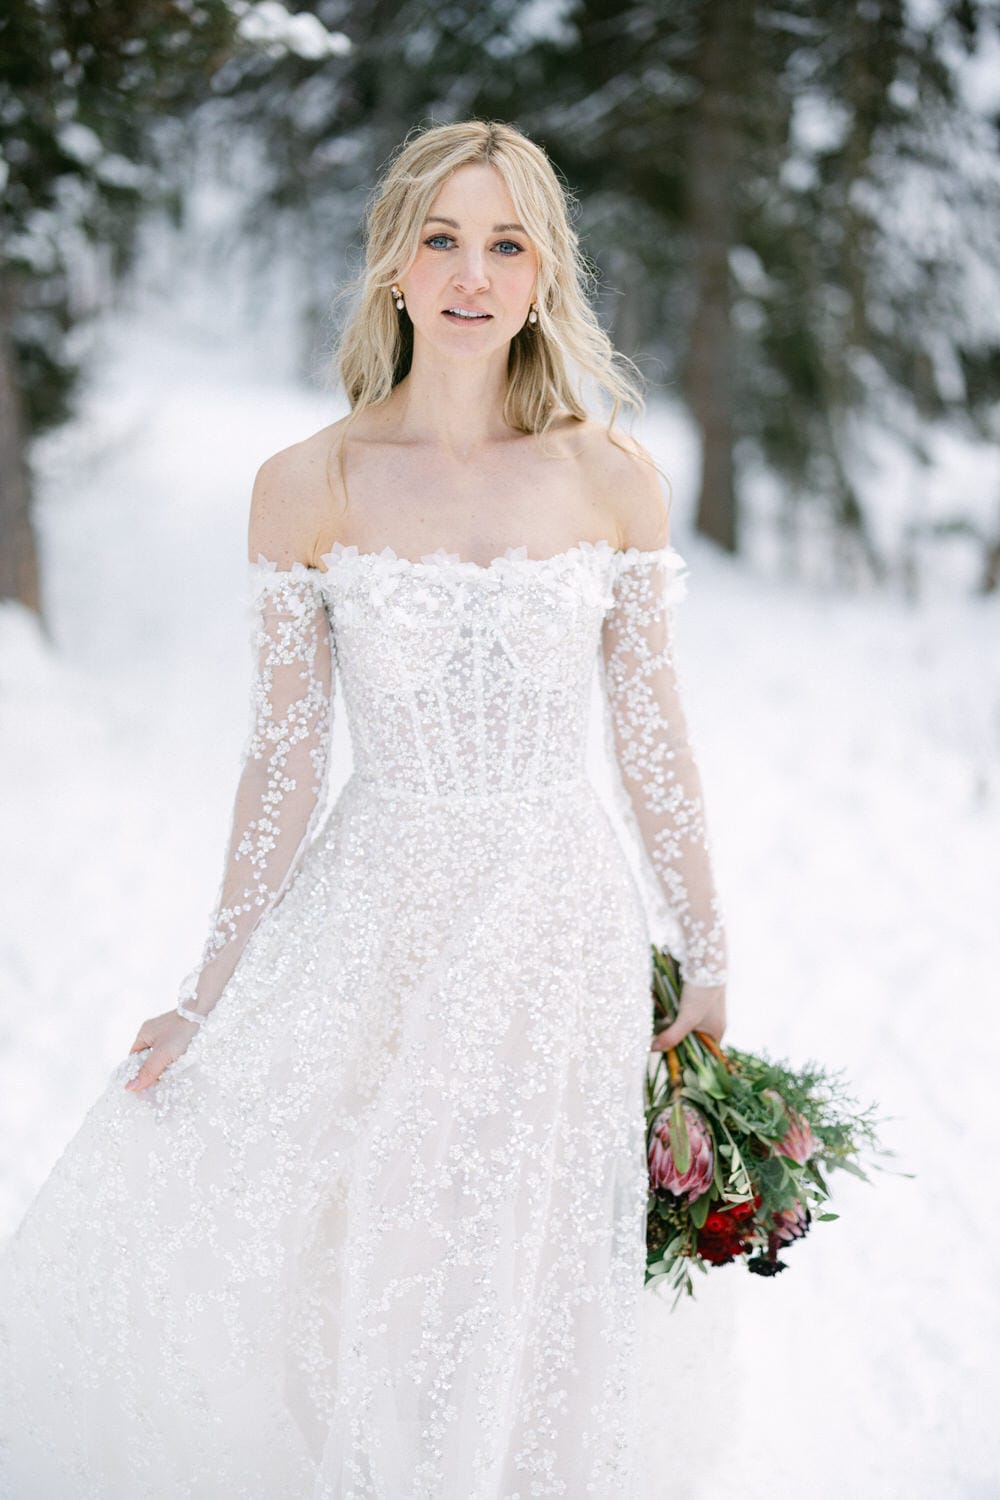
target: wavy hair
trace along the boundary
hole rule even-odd
[[[331,372],[344,387],[351,409],[344,431],[366,409],[385,400],[411,368],[414,332],[406,309],[397,311],[390,287],[403,276],[417,253],[422,226],[436,196],[450,173],[467,164],[489,164],[500,173],[540,260],[537,281],[538,323],[522,327],[511,340],[503,418],[513,429],[544,435],[560,408],[585,421],[590,416],[582,392],[587,379],[612,403],[607,425],[609,438],[619,446],[611,430],[623,405],[638,415],[643,412],[642,376],[633,362],[616,350],[599,323],[588,295],[598,280],[581,250],[571,219],[578,205],[543,150],[509,123],[472,120],[412,130],[396,150],[369,198],[364,223],[364,264],[358,278],[342,293],[355,301],[331,360]]]

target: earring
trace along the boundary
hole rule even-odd
[[[538,320],[538,302],[532,302],[528,318],[528,322],[533,325],[537,324]]]
[[[397,309],[403,310],[405,305],[403,295],[398,285],[394,283],[391,289],[391,294],[395,300]]]

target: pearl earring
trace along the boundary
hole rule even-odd
[[[532,302],[528,318],[528,322],[533,325],[537,324],[538,320],[538,306],[537,302]]]
[[[405,305],[403,295],[398,285],[394,283],[391,289],[391,294],[395,300],[397,309],[402,310]]]

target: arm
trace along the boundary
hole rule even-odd
[[[200,963],[182,982],[177,1011],[187,1019],[198,1020],[214,1008],[252,933],[264,915],[274,907],[291,882],[312,839],[321,812],[328,768],[335,658],[330,622],[316,572],[298,562],[283,570],[261,557],[250,568],[254,599],[254,659],[249,736],[236,795],[223,878]]]
[[[681,699],[672,638],[672,608],[684,593],[683,560],[671,546],[644,551],[634,547],[618,554],[613,602],[603,622],[600,675],[608,706],[614,755],[627,797],[627,818],[639,836],[682,939],[683,985],[716,988],[726,985],[727,954],[723,915],[714,879],[701,783]]]

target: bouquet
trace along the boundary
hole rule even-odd
[[[813,1220],[836,1220],[836,1213],[819,1210],[829,1197],[825,1172],[839,1167],[868,1182],[858,1158],[865,1146],[882,1155],[894,1154],[879,1148],[872,1106],[860,1112],[844,1094],[837,1075],[810,1063],[801,1071],[731,1047],[725,1052],[710,1034],[693,1030],[674,1049],[652,1054],[646,1085],[647,1146],[649,1175],[646,1284],[667,1282],[677,1293],[693,1295],[691,1267],[704,1271],[742,1259],[751,1272],[771,1277],[787,1267],[778,1252],[807,1235]],[[677,1016],[681,981],[677,960],[653,944],[653,1030],[664,1030]]]

